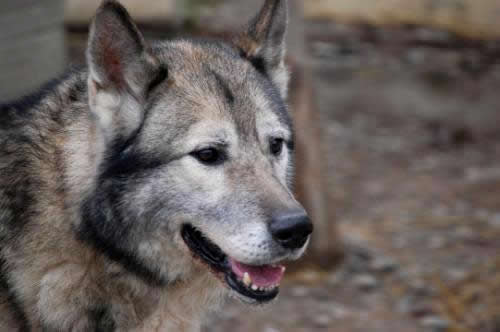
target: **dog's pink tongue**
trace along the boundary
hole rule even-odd
[[[284,266],[280,265],[273,266],[269,265],[257,266],[252,266],[241,263],[231,259],[231,267],[234,273],[241,279],[243,279],[245,272],[248,273],[252,281],[252,284],[256,285],[260,287],[269,287],[274,286],[279,284],[284,274],[285,269]]]

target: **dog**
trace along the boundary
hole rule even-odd
[[[286,262],[300,258],[306,249],[313,227],[304,208],[297,202],[292,193],[294,139],[291,120],[285,103],[289,75],[284,61],[287,18],[287,0],[266,0],[261,10],[242,32],[223,40],[196,40],[182,39],[147,43],[123,6],[114,0],[104,0],[90,27],[86,68],[71,71],[36,95],[0,108],[0,331],[198,331],[204,317],[231,295],[250,305],[266,304],[277,297]]]

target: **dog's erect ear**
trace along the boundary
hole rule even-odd
[[[143,37],[133,22],[125,8],[117,2],[112,0],[105,0],[99,8],[90,29],[90,35],[87,52],[87,59],[91,77],[97,85],[97,88],[112,89],[122,91],[128,90],[139,95],[147,84],[147,80],[155,68],[154,59],[149,53]]]
[[[90,107],[97,116],[105,130],[119,128],[122,135],[132,132],[142,118],[142,108],[151,83],[155,81],[158,74],[165,71],[158,65],[158,61],[151,53],[138,29],[123,6],[114,0],[105,0],[99,8],[91,25],[87,53],[87,61],[89,70],[88,85]]]
[[[234,42],[240,48],[242,55],[252,62],[259,71],[269,76],[279,88],[283,97],[286,97],[289,75],[284,63],[285,53],[285,40],[288,21],[288,5],[287,0],[266,0],[261,10],[254,19],[250,21],[245,31],[236,38]]]

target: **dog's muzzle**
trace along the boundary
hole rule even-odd
[[[248,265],[234,259],[222,251],[219,247],[192,225],[186,223],[181,232],[184,241],[195,257],[209,267],[211,271],[229,287],[245,299],[259,303],[268,302],[274,299],[279,293],[279,286],[285,271],[285,266],[278,264]],[[304,210],[299,209],[277,214],[272,218],[268,227],[274,241],[287,251],[296,252],[304,247],[313,230],[313,226]]]

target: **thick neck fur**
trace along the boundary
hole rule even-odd
[[[78,238],[78,231],[81,221],[81,203],[95,193],[98,176],[108,148],[90,111],[87,102],[87,72],[74,72],[61,81],[53,92],[49,92],[30,108],[22,110],[20,105],[4,107],[0,116],[0,211],[0,269],[2,283],[0,289],[0,330],[59,331],[196,331],[207,307],[212,308],[222,297],[220,283],[202,269],[192,272],[193,278],[159,286],[152,285],[123,267],[121,263],[113,260],[89,243]]]

